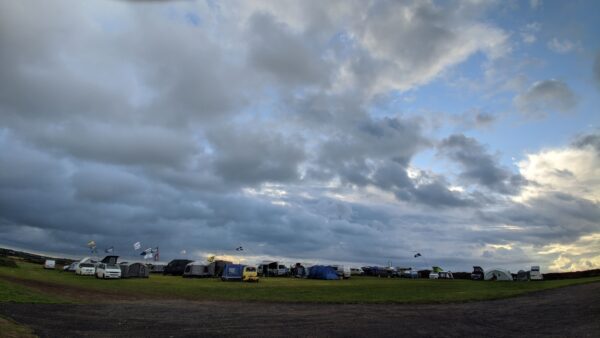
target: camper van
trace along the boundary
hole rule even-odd
[[[121,270],[119,266],[115,264],[107,263],[99,263],[97,267],[96,268],[96,272],[95,274],[96,278],[109,279],[107,278],[116,279],[121,278]]]
[[[95,264],[93,263],[85,262],[83,263],[79,262],[77,266],[75,272],[78,275],[87,275],[91,276],[95,274],[96,270]]]
[[[290,270],[286,266],[275,261],[264,261],[258,265],[257,270],[259,276],[287,276],[290,274]]]
[[[341,279],[347,279],[351,277],[351,271],[350,267],[345,266],[341,265],[332,265],[332,267],[336,272]]]
[[[55,264],[56,264],[55,260],[46,260],[44,264],[44,269],[55,269]]]
[[[253,266],[244,266],[243,269],[242,277],[242,281],[249,282],[259,282],[259,278],[257,272],[257,268]]]
[[[529,276],[530,280],[543,280],[543,275],[541,274],[540,267],[538,266],[532,266],[531,269],[530,274]]]

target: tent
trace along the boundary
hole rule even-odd
[[[101,260],[101,263],[112,264],[117,264],[117,261],[119,256],[110,255],[105,257]]]
[[[147,265],[150,271],[150,273],[163,273],[164,269],[165,268],[167,264],[163,262],[155,262],[151,263],[148,263]]]
[[[517,274],[516,279],[518,281],[529,281],[530,277],[530,273],[529,271],[519,270]]]
[[[208,265],[208,270],[211,275],[217,277],[221,277],[225,268],[226,265],[233,264],[232,262],[228,261],[220,260],[218,260],[213,262]]]
[[[184,278],[193,277],[200,277],[198,278],[207,277],[213,277],[214,273],[214,269],[209,269],[209,265],[206,265],[195,262],[193,262],[186,265],[183,275]]]
[[[309,278],[314,279],[333,280],[337,280],[340,278],[339,277],[335,269],[330,266],[316,265],[309,268],[308,277]]]
[[[486,271],[484,277],[487,282],[487,280],[508,281],[512,281],[513,279],[511,274],[509,270],[502,269],[496,268],[498,269],[493,269]]]
[[[295,277],[296,278],[305,278],[307,275],[307,270],[309,270],[300,263],[296,263],[292,268],[291,271],[291,275]]]
[[[119,265],[121,272],[121,278],[148,278],[149,276],[150,268],[145,265],[145,264],[137,262],[135,263],[130,263],[124,262]]]
[[[238,264],[226,264],[221,277],[222,282],[223,281],[242,281],[244,265]]]

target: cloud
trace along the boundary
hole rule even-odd
[[[541,24],[537,22],[533,22],[524,26],[521,30],[520,34],[523,42],[529,44],[536,42],[537,40],[536,34],[540,31],[541,28]]]
[[[526,158],[518,163],[520,173],[525,179],[537,183],[528,186],[521,194],[521,199],[525,201],[531,198],[549,193],[562,192],[594,201],[600,201],[600,169],[598,169],[600,162],[600,153],[598,149],[598,135],[590,134],[578,138],[571,147],[544,150],[537,153],[528,154]]]
[[[561,54],[565,54],[570,52],[581,48],[578,42],[573,42],[567,39],[562,40],[562,41],[554,37],[554,38],[548,41],[547,46],[549,49],[557,53]]]
[[[214,154],[213,163],[215,174],[221,177],[226,182],[238,182],[251,185],[264,182],[277,182],[292,181],[299,178],[299,165],[306,158],[301,138],[291,139],[286,139],[279,133],[264,129],[257,128],[253,130],[229,127],[209,132],[208,139],[213,149]]]
[[[567,113],[573,111],[577,104],[577,98],[567,84],[559,80],[552,79],[536,82],[524,92],[514,98],[514,103],[518,110],[530,117],[543,117],[550,112],[556,112]]]
[[[327,66],[315,46],[311,46],[307,41],[311,41],[300,34],[295,34],[290,27],[281,22],[277,22],[273,15],[258,13],[250,17],[248,22],[249,28],[247,32],[249,40],[249,47],[248,62],[257,69],[263,71],[277,79],[279,83],[285,83],[296,85],[327,84],[331,67]]]
[[[498,160],[486,151],[486,150],[478,141],[473,138],[469,138],[462,134],[455,134],[441,141],[438,147],[439,155],[447,157],[456,162],[460,165],[461,169],[459,177],[463,183],[471,184],[475,184],[503,194],[516,194],[526,182],[520,175],[514,174],[507,169],[499,165]]]

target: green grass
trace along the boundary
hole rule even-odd
[[[0,279],[0,302],[29,303],[54,303],[65,302],[65,300],[57,296],[48,295],[14,283],[5,281]]]
[[[480,282],[464,280],[416,280],[361,277],[354,277],[349,280],[337,281],[328,281],[285,278],[269,278],[261,279],[260,283],[248,283],[222,282],[218,279],[186,279],[179,277],[153,275],[148,279],[101,280],[94,278],[45,269],[38,265],[19,263],[20,269],[0,268],[0,276],[9,276],[30,280],[38,280],[69,286],[112,293],[145,297],[177,298],[195,300],[221,300],[309,302],[358,303],[412,303],[457,302],[503,298],[515,296],[535,291],[585,283],[600,281],[600,277],[577,279],[534,282]],[[18,296],[8,294],[13,299],[27,299],[26,295]],[[0,293],[0,302],[7,301],[4,294]]]

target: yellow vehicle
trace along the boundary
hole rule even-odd
[[[253,266],[244,266],[242,276],[242,281],[249,282],[259,282],[259,278],[257,272],[257,268]]]

